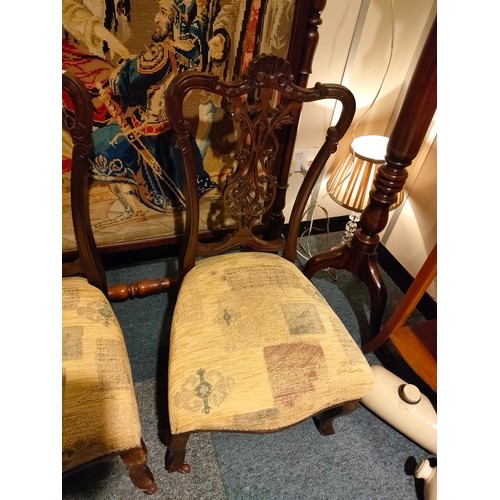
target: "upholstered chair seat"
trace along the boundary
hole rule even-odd
[[[99,289],[89,284],[85,278],[74,277],[62,279],[62,335],[62,418],[63,472],[97,458],[141,447],[141,427],[128,356],[122,332],[108,300]]]
[[[287,427],[335,405],[361,398],[373,385],[373,375],[365,358],[338,317],[315,287],[294,264],[274,254],[251,252],[226,254],[202,259],[185,276],[178,297],[171,329],[169,367],[169,410],[171,430],[175,434],[202,430],[271,431]]]

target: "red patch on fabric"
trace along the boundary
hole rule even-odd
[[[70,158],[63,156],[62,159],[62,173],[69,172],[71,171],[71,163],[72,165],[71,158]]]
[[[316,384],[327,375],[327,369],[322,347],[316,343],[297,343],[291,343],[264,347],[264,355],[271,389],[276,406],[280,407],[293,408],[297,403],[304,404],[315,390]]]
[[[90,90],[96,88],[96,82],[102,82],[106,81],[114,67],[105,60],[97,56],[86,53],[77,46],[64,39],[62,41],[62,69],[69,72],[80,79]]]

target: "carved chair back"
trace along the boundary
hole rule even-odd
[[[167,89],[167,103],[169,116],[177,146],[181,152],[186,206],[186,224],[182,248],[179,259],[179,271],[181,277],[194,266],[196,257],[214,255],[238,247],[255,251],[278,252],[285,258],[293,262],[295,258],[298,232],[309,197],[330,155],[336,151],[338,143],[352,122],[355,110],[355,98],[348,89],[338,84],[317,84],[311,88],[302,88],[294,83],[288,62],[281,58],[270,54],[261,54],[252,61],[247,72],[239,80],[224,83],[216,76],[195,71],[187,71],[175,77]],[[196,191],[196,167],[199,157],[191,123],[185,110],[189,95],[194,91],[204,93],[207,99],[215,98],[231,121],[234,134],[232,163],[227,165],[227,175],[223,183],[221,199],[223,204],[221,210],[233,220],[234,231],[212,241],[200,241],[198,236],[199,206]],[[289,217],[287,234],[272,238],[255,234],[256,224],[264,224],[280,190],[277,180],[279,176],[276,161],[284,145],[281,133],[289,126],[296,124],[303,104],[326,99],[336,100],[343,107],[336,125],[328,127],[322,146],[304,177]]]

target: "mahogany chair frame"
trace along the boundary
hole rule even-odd
[[[261,54],[252,61],[246,74],[239,80],[232,82],[220,82],[217,76],[189,70],[175,77],[168,88],[166,95],[174,137],[183,157],[186,210],[186,225],[176,280],[180,283],[187,272],[194,267],[196,258],[220,254],[237,247],[244,250],[280,253],[283,258],[295,263],[299,228],[310,195],[330,155],[336,151],[338,143],[350,126],[355,112],[355,99],[351,92],[342,85],[317,83],[314,88],[303,88],[294,83],[288,62],[271,54]],[[237,164],[232,175],[227,178],[222,194],[225,205],[236,222],[235,230],[214,243],[201,241],[199,235],[199,203],[196,193],[195,163],[190,125],[183,115],[183,102],[191,91],[209,92],[222,98],[223,108],[232,118],[238,133],[235,147]],[[333,98],[342,104],[342,110],[336,125],[328,128],[324,142],[306,174],[292,207],[287,238],[282,233],[272,240],[254,232],[255,227],[276,205],[276,197],[286,195],[286,186],[280,186],[279,171],[276,176],[274,167],[280,148],[279,131],[297,124],[303,103]],[[184,462],[188,433],[173,435],[168,431],[167,471],[189,472],[190,468]],[[347,401],[312,417],[321,434],[334,434],[332,419],[350,413],[358,407],[358,401]],[[241,96],[248,96],[246,102]]]
[[[355,99],[351,92],[342,85],[317,83],[314,88],[304,88],[294,83],[289,63],[283,59],[269,54],[261,54],[253,60],[246,74],[239,80],[232,82],[221,82],[217,76],[195,71],[185,71],[173,79],[166,92],[172,128],[176,138],[176,144],[183,156],[183,160],[186,206],[186,226],[179,258],[178,283],[194,265],[196,257],[214,255],[235,247],[246,247],[256,251],[281,252],[283,257],[291,262],[295,261],[299,228],[310,195],[330,155],[336,151],[338,143],[351,124],[355,111]],[[223,98],[226,110],[239,125],[242,134],[250,138],[251,144],[236,143],[236,156],[240,164],[232,176],[226,180],[222,197],[236,223],[235,231],[229,231],[222,240],[214,242],[202,242],[199,237],[199,203],[196,193],[195,169],[188,167],[195,164],[190,139],[193,135],[188,122],[183,115],[182,105],[188,92],[194,90],[210,92]],[[255,234],[254,228],[275,206],[277,196],[285,196],[288,183],[282,187],[276,175],[275,164],[282,146],[279,136],[280,131],[297,123],[303,103],[316,101],[333,98],[342,104],[342,110],[336,125],[328,128],[324,142],[306,174],[293,205],[286,239],[282,233],[272,240]],[[251,98],[253,92],[257,93],[260,101],[256,108],[247,110],[239,97],[247,95]],[[279,103],[273,108],[273,91],[279,95]],[[261,163],[264,173],[257,172],[256,163]]]

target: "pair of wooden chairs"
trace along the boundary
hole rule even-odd
[[[181,167],[186,205],[184,237],[174,281],[180,286],[171,329],[168,380],[168,402],[169,422],[166,464],[168,471],[188,472],[185,455],[188,436],[197,431],[273,432],[313,417],[322,434],[333,434],[332,418],[353,411],[373,382],[372,372],[362,353],[337,315],[295,263],[298,231],[311,192],[325,164],[352,121],[356,105],[352,93],[342,85],[327,84],[305,89],[294,84],[289,64],[282,58],[264,54],[254,59],[244,77],[232,82],[222,82],[215,76],[190,70],[175,76],[166,94],[170,123],[183,160]],[[80,259],[65,268],[68,273],[87,276],[63,279],[63,471],[72,469],[96,458],[117,453],[121,456],[135,485],[149,494],[157,489],[146,463],[147,455],[140,437],[140,423],[123,336],[107,300],[104,274],[89,226],[86,163],[90,151],[88,97],[75,78],[63,74],[63,88],[76,94],[75,115],[70,129],[74,144],[72,172],[72,208]],[[228,160],[225,184],[221,194],[226,210],[235,221],[234,230],[216,241],[198,241],[199,203],[196,186],[195,144],[183,105],[194,91],[209,95],[229,116],[235,128],[229,139],[235,150],[234,160]],[[279,189],[275,164],[281,148],[280,133],[297,121],[303,104],[329,99],[343,106],[338,123],[327,130],[325,141],[304,179],[291,213],[286,236],[255,235],[252,230],[256,224],[266,224],[266,215],[274,204]],[[84,108],[84,118],[78,117],[78,108]]]
[[[405,102],[388,147],[387,163],[379,169],[369,205],[362,215],[360,225],[351,243],[310,260],[303,273],[295,264],[298,230],[310,195],[328,159],[351,124],[356,103],[351,92],[341,85],[319,84],[307,89],[295,85],[287,61],[275,56],[262,55],[253,60],[245,76],[232,82],[224,82],[206,73],[187,71],[176,76],[167,89],[166,98],[169,119],[182,160],[183,191],[186,203],[186,214],[177,272],[169,283],[179,287],[170,336],[168,367],[168,407],[169,419],[166,465],[168,471],[189,472],[190,466],[184,462],[189,435],[201,431],[274,432],[312,417],[322,434],[333,434],[333,418],[353,411],[373,384],[373,374],[362,352],[336,314],[308,279],[318,270],[335,264],[357,274],[368,286],[372,300],[371,330],[378,332],[385,299],[385,289],[376,265],[377,233],[383,229],[389,208],[404,185],[407,167],[418,152],[419,144],[435,108],[435,32],[434,28],[410,88],[410,97]],[[224,138],[234,146],[235,154],[228,162],[221,197],[223,208],[235,221],[234,228],[213,241],[199,240],[199,204],[196,181],[196,144],[193,140],[192,123],[185,116],[185,103],[193,92],[209,94],[231,119],[235,130]],[[268,224],[270,207],[276,208],[276,198],[285,200],[286,188],[280,180],[276,165],[287,127],[297,122],[303,104],[327,99],[336,100],[342,108],[338,122],[327,130],[325,140],[312,164],[292,205],[286,236],[272,231],[254,234],[254,226]],[[132,470],[131,478],[142,490],[153,491],[154,487],[144,460]],[[78,139],[82,132],[78,125],[72,135],[77,139],[76,156],[83,166],[90,147],[87,139]],[[72,205],[78,212],[88,214],[87,199],[82,195]],[[99,272],[89,271],[89,282],[97,287],[103,278],[102,267]],[[90,231],[88,217],[74,219],[78,231]],[[79,255],[91,254],[92,238],[85,239]],[[109,310],[102,306],[101,318],[110,320]],[[100,371],[97,380],[100,390],[105,377]],[[63,384],[69,381],[69,373],[63,373]],[[413,132],[408,140],[404,132]]]

